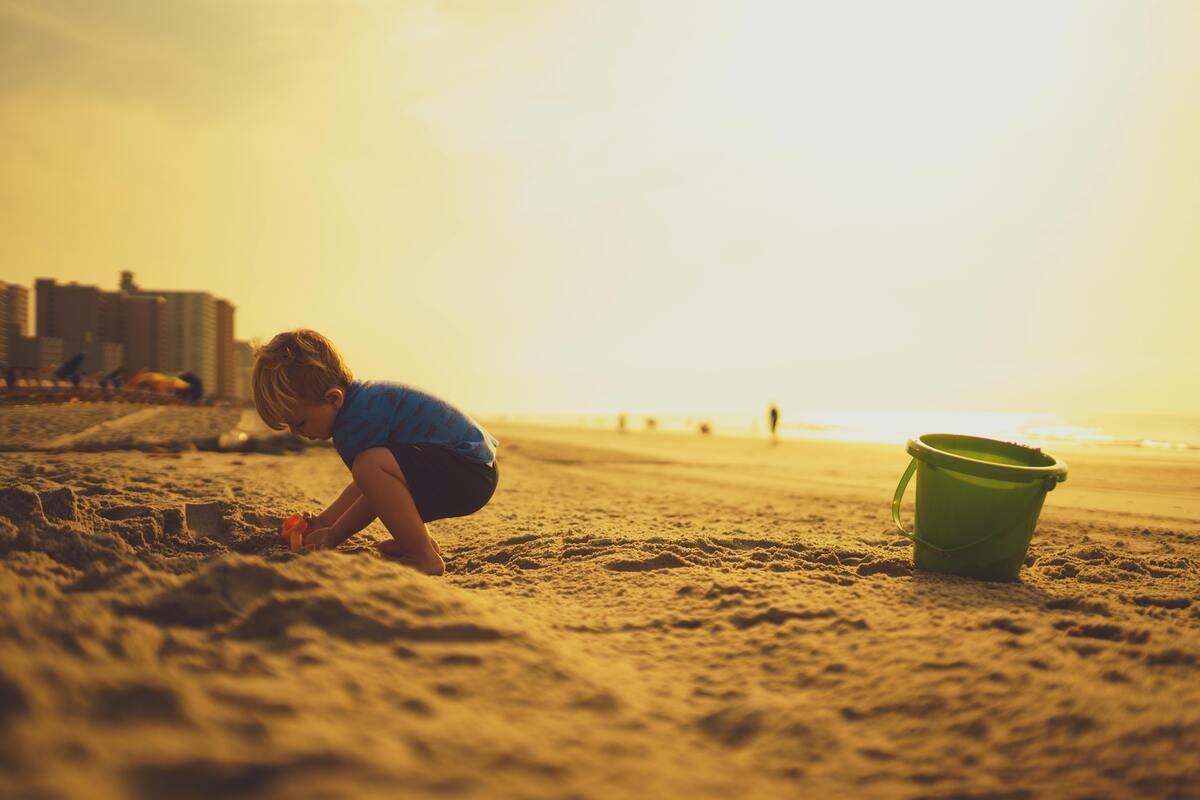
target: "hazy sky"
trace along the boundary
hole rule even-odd
[[[126,0],[0,0],[0,279],[28,284],[39,275],[115,287],[119,269],[133,269],[144,287],[205,289],[238,305],[237,337],[267,337],[286,327],[311,326],[335,339],[359,376],[410,380],[477,410],[759,412],[774,398],[792,418],[814,409],[1200,413],[1200,2],[1172,2],[644,2],[293,2]]]

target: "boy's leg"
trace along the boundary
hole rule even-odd
[[[444,562],[434,546],[410,492],[405,477],[392,453],[385,447],[367,449],[356,458],[352,468],[354,480],[375,513],[393,537],[393,542],[380,543],[377,548],[383,553],[396,556],[405,563],[427,574],[441,575],[445,568]]]

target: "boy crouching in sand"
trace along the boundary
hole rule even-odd
[[[428,521],[472,514],[490,501],[497,484],[496,439],[464,413],[432,395],[405,384],[355,380],[331,341],[315,331],[301,329],[279,334],[257,351],[253,372],[253,394],[257,411],[268,426],[312,439],[333,439],[333,445],[352,474],[352,481],[329,507],[315,516],[306,516],[309,526],[303,543],[311,549],[332,549],[379,518],[394,539],[376,544],[379,551],[429,575],[443,575],[445,567],[440,548],[424,526]]]

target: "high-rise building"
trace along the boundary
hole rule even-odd
[[[8,284],[6,288],[8,325],[10,338],[27,336],[31,335],[31,330],[29,314],[30,310],[29,290],[27,287],[15,284]]]
[[[54,279],[38,278],[35,283],[37,311],[36,320],[36,332],[38,336],[61,338],[68,342],[103,341],[101,336],[103,296],[104,292],[97,287],[81,285],[73,282],[69,284],[58,284]]]
[[[117,343],[121,342],[121,323],[120,316],[123,293],[119,292],[101,290],[99,299],[98,320],[97,327],[94,338],[100,341]]]
[[[252,375],[254,359],[254,348],[251,342],[245,341],[235,341],[233,345],[235,366],[235,389],[234,394],[235,398],[244,402],[252,399]]]
[[[217,321],[216,300],[210,293],[143,289],[135,283],[133,273],[126,271],[121,274],[121,289],[134,296],[156,296],[165,299],[165,333],[160,370],[176,372],[192,372],[201,379],[205,394],[213,394],[217,387]]]
[[[214,394],[218,397],[229,399],[236,398],[234,346],[234,322],[235,308],[228,300],[218,299],[216,305],[217,326],[216,333],[217,378]]]
[[[79,368],[84,372],[102,371],[107,373],[123,365],[125,355],[121,332],[121,294],[75,283],[59,284],[53,279],[43,278],[35,282],[37,313],[37,336],[61,339],[62,357],[67,360],[81,352],[85,357]]]
[[[149,295],[132,295],[123,293],[120,297],[118,319],[118,340],[124,347],[124,364],[126,372],[131,375],[141,369],[158,370],[165,369],[166,353],[166,328],[167,322],[166,309],[167,301],[161,297]]]
[[[8,299],[7,284],[0,281],[0,367],[7,367],[9,364],[9,348],[8,343],[9,339],[8,322]]]
[[[201,378],[206,394],[212,393],[216,386],[216,305],[213,296],[205,292],[152,292],[166,299],[167,332],[166,365],[167,370],[182,372],[189,371]]]
[[[16,349],[21,338],[29,334],[29,308],[28,287],[0,282],[0,366],[15,366]]]

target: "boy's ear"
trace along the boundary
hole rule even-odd
[[[338,388],[331,388],[326,392],[325,397],[326,401],[330,403],[335,409],[339,409],[342,407],[344,400],[344,392]]]

